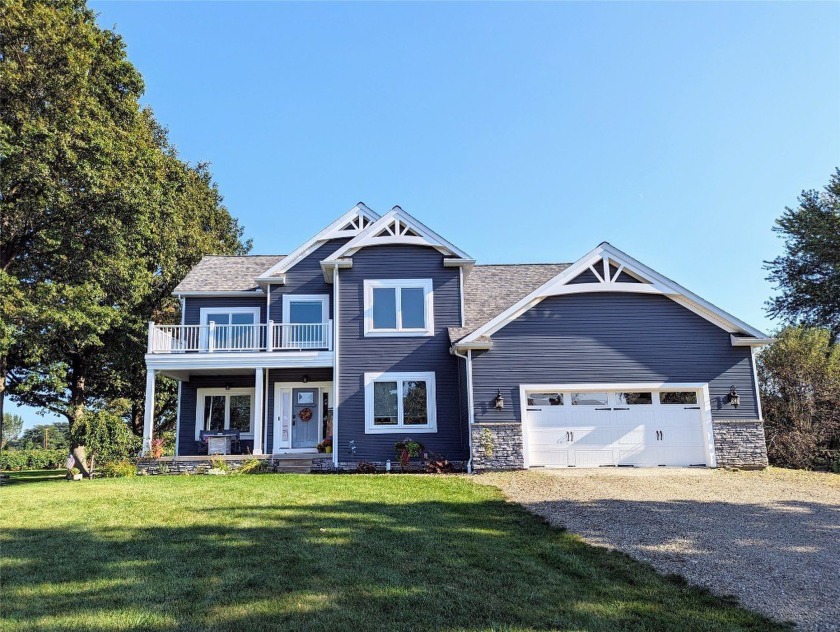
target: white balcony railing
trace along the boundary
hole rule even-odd
[[[274,323],[250,325],[166,325],[149,324],[148,345],[148,353],[233,352],[271,352],[293,350],[332,350],[332,320],[324,323],[306,324],[296,324]]]

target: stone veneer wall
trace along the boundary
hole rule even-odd
[[[357,471],[358,464],[363,462],[371,464],[376,467],[377,472],[386,472],[386,461],[345,461],[339,462],[337,470],[333,465],[331,460],[324,459],[319,461],[313,460],[312,465],[312,472],[326,473],[335,472],[353,473]],[[403,472],[412,473],[418,473],[426,471],[424,463],[419,459],[413,459],[403,470],[397,457],[391,461],[391,473],[399,473]],[[466,471],[466,462],[462,461],[452,461],[453,469],[456,472],[462,472]]]
[[[472,439],[472,465],[474,471],[522,469],[524,467],[522,429],[520,423],[493,423],[491,424],[473,424],[471,429]]]
[[[766,443],[763,422],[759,420],[713,420],[713,429],[716,459],[718,467],[734,467],[744,469],[760,469],[768,466]]]

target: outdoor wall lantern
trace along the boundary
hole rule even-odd
[[[304,384],[308,383],[309,379],[309,376],[307,375],[303,375],[302,380],[302,381]]]
[[[734,385],[732,385],[728,396],[730,405],[731,404],[736,410],[739,406],[740,402],[740,397],[738,394]]]
[[[500,388],[498,392],[495,398],[495,406],[496,410],[502,410],[504,407],[504,399]]]
[[[224,387],[226,391],[228,391],[232,388],[231,387],[230,383],[225,383]]]

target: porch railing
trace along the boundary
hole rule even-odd
[[[213,323],[206,325],[161,325],[150,323],[148,337],[148,353],[233,352],[269,352],[293,350],[332,350],[332,320],[323,323],[303,324],[275,323],[248,325],[220,325]]]

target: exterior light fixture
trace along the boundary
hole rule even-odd
[[[226,391],[228,391],[232,388],[231,387],[230,383],[225,383],[224,387]]]
[[[302,381],[304,384],[308,383],[309,379],[309,376],[307,375],[303,375],[302,380]]]
[[[729,402],[736,410],[740,406],[740,397],[737,392],[735,385],[730,386],[730,391],[728,396]]]
[[[504,409],[504,399],[500,388],[498,392],[495,398],[495,406],[496,410],[500,410]]]

